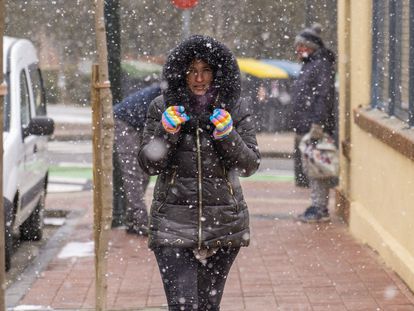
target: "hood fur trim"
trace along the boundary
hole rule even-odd
[[[200,35],[194,35],[184,41],[171,51],[163,68],[163,79],[166,84],[166,88],[163,92],[165,101],[168,106],[173,105],[182,105],[185,107],[189,107],[191,93],[186,84],[186,72],[191,63],[194,59],[200,59],[212,66],[214,78],[213,85],[218,91],[218,99],[215,105],[229,110],[236,104],[240,97],[241,86],[240,71],[235,57],[229,49],[225,45],[214,39],[208,36]]]

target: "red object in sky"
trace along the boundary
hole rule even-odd
[[[198,0],[171,0],[172,4],[176,7],[180,9],[189,9],[197,5],[198,4]]]

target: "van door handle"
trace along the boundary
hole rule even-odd
[[[38,149],[36,143],[33,148],[33,153],[37,153]]]

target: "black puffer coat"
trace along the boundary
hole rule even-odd
[[[224,45],[209,37],[203,36],[192,36],[171,52],[164,67],[164,78],[168,86],[163,95],[155,99],[150,106],[147,117],[147,122],[139,155],[139,162],[144,171],[151,175],[158,175],[150,215],[149,245],[151,248],[162,245],[195,248],[203,248],[227,246],[248,246],[250,237],[248,212],[239,181],[239,176],[249,176],[257,170],[260,160],[260,155],[258,150],[253,119],[247,105],[239,101],[240,91],[240,74],[235,57]],[[198,115],[192,112],[190,101],[190,91],[186,85],[186,70],[194,58],[205,60],[212,68],[214,77],[213,85],[218,89],[218,95],[215,101],[204,115]],[[191,119],[183,125],[178,134],[167,134],[160,123],[163,111],[170,105],[183,105]],[[221,107],[230,112],[234,123],[234,129],[228,136],[215,141],[212,134],[214,127],[208,117],[216,107]]]
[[[304,134],[309,132],[312,123],[322,125],[327,133],[332,134],[335,128],[335,56],[331,51],[324,47],[322,47],[311,55],[305,60],[300,73],[291,90],[292,98],[292,102],[294,106],[293,121],[293,126],[298,134]]]

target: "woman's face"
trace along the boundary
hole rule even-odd
[[[187,84],[190,90],[196,95],[205,95],[213,80],[213,72],[210,66],[205,62],[201,60],[194,60],[191,64],[187,72],[186,79]]]
[[[301,60],[306,58],[310,56],[314,51],[314,49],[308,47],[302,44],[298,44],[295,48],[295,52],[299,60]]]

